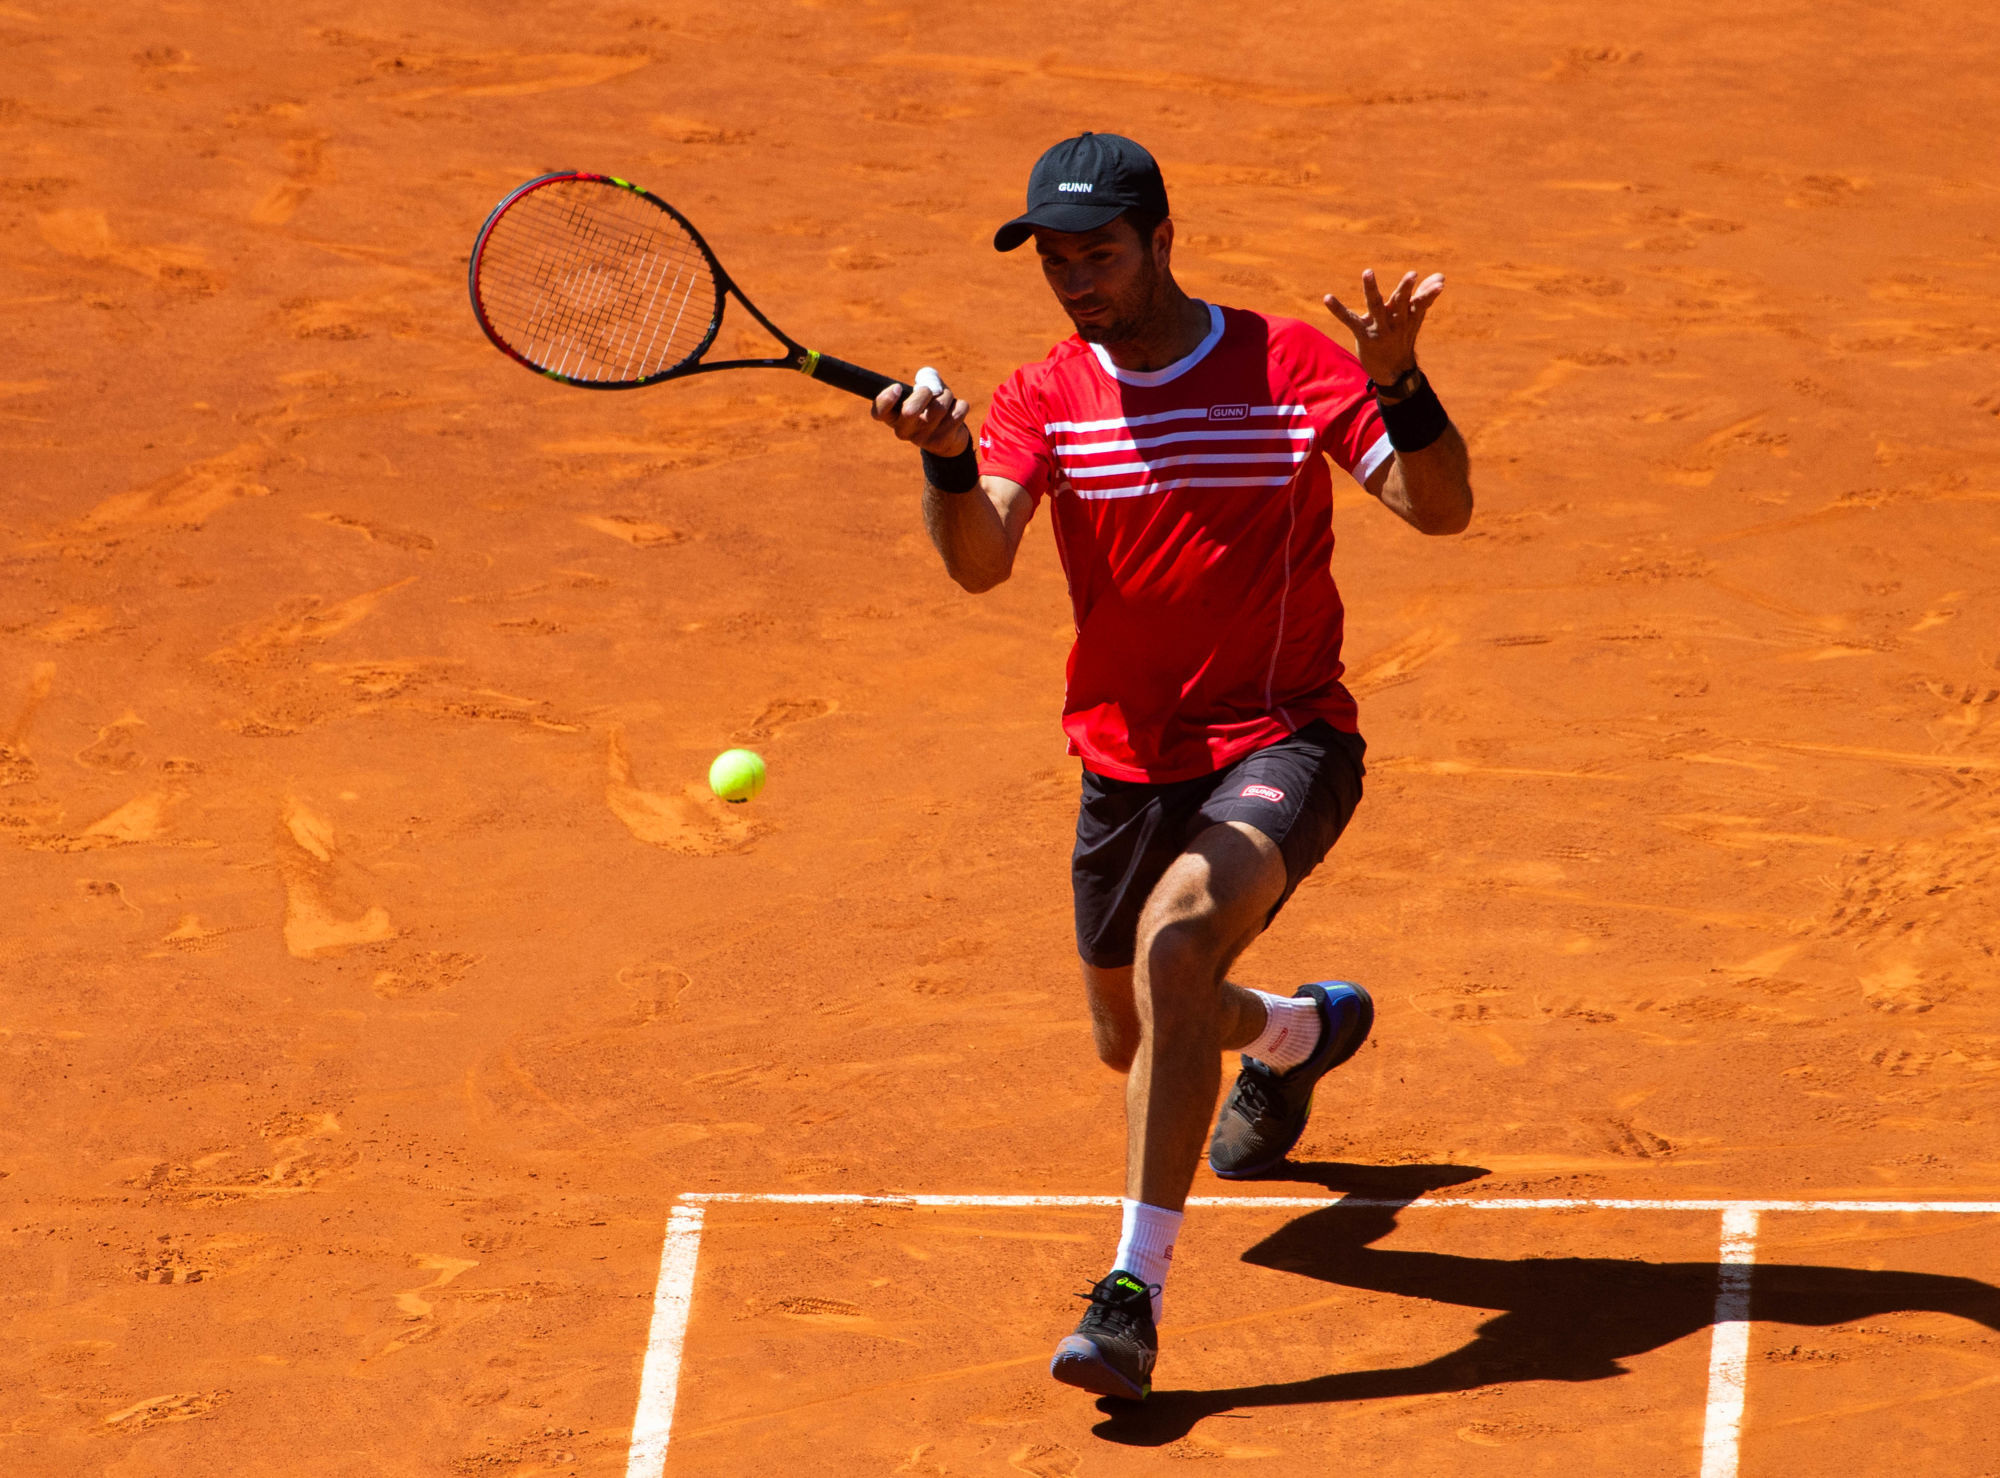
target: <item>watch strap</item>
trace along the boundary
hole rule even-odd
[[[1368,390],[1379,398],[1395,401],[1404,399],[1415,393],[1423,381],[1423,373],[1420,367],[1413,365],[1392,382],[1385,383],[1377,382],[1371,378],[1368,382]]]

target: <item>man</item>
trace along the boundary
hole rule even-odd
[[[1472,509],[1467,450],[1415,363],[1415,338],[1444,281],[1407,274],[1386,300],[1364,272],[1365,315],[1324,299],[1357,343],[1352,355],[1304,323],[1210,305],[1186,296],[1171,275],[1174,228],[1158,166],[1142,147],[1117,135],[1087,133],[1051,147],[1030,174],[1027,210],[994,236],[1002,252],[1033,238],[1045,277],[1077,332],[996,392],[974,453],[963,403],[926,374],[912,393],[893,385],[874,402],[873,416],[924,453],[924,521],[951,577],[975,594],[1005,581],[1034,508],[1047,497],[1077,622],[1062,723],[1084,768],[1073,873],[1078,943],[1100,1059],[1127,1076],[1127,1167],[1122,1240],[1075,1333],[1059,1343],[1050,1371],[1059,1380],[1102,1395],[1141,1400],[1150,1390],[1163,1283],[1220,1081],[1219,1053],[1241,1048],[1242,1069],[1209,1139],[1209,1163],[1224,1178],[1254,1177],[1281,1162],[1303,1132],[1315,1083],[1363,1044],[1374,1016],[1367,992],[1345,981],[1310,983],[1288,998],[1237,987],[1224,974],[1334,843],[1361,795],[1363,745],[1341,673],[1342,606],[1332,576],[1330,457],[1419,532],[1450,535],[1466,528]]]

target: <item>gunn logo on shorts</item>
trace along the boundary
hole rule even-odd
[[[1250,407],[1246,404],[1213,405],[1209,410],[1208,419],[1212,421],[1227,421],[1248,420]]]
[[[1258,798],[1274,803],[1281,803],[1284,799],[1284,791],[1264,784],[1251,784],[1245,786],[1239,793],[1240,798]]]

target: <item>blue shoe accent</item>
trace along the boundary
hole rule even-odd
[[[1368,1039],[1374,1019],[1373,1000],[1364,988],[1352,982],[1334,980],[1307,984],[1293,994],[1317,1001],[1322,1033],[1310,1059],[1283,1074],[1248,1056],[1240,1057],[1241,1071],[1218,1116],[1208,1155],[1211,1168],[1222,1179],[1245,1179],[1264,1174],[1283,1161],[1301,1137],[1309,1118],[1313,1091],[1321,1077],[1350,1059]]]

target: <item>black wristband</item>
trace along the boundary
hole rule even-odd
[[[1377,399],[1380,414],[1392,447],[1399,452],[1421,451],[1438,440],[1451,423],[1426,376],[1415,391],[1402,400],[1390,403]]]
[[[969,438],[966,446],[957,456],[943,457],[924,449],[921,453],[925,476],[928,484],[947,494],[962,494],[971,491],[979,485],[980,474],[977,456],[972,442]]]

